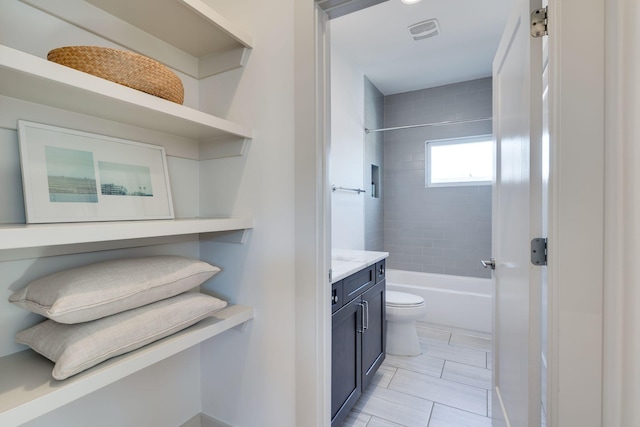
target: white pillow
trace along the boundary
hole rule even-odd
[[[60,380],[70,377],[108,359],[131,351],[179,331],[192,325],[224,307],[227,303],[214,297],[195,292],[187,292],[180,295],[138,308],[93,321],[70,325],[48,320],[20,332],[16,336],[17,342],[30,346],[32,349],[55,363],[52,375],[55,379]]]
[[[63,271],[49,275],[32,282],[24,288],[12,294],[8,300],[21,307],[59,322],[69,324],[90,321],[165,299],[197,287],[218,272],[219,268],[202,261],[178,256],[156,256],[144,258],[126,259],[103,262]]]

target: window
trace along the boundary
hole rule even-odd
[[[430,141],[426,142],[426,187],[437,186],[474,185],[490,184],[493,178],[493,142],[491,134],[482,136]]]

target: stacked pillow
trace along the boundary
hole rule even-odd
[[[53,377],[59,380],[67,378],[108,359],[136,349],[186,328],[209,316],[214,312],[226,306],[227,302],[196,292],[188,292],[219,272],[219,268],[199,260],[175,256],[157,256],[153,257],[109,261],[85,266],[48,275],[33,282],[10,296],[9,301],[21,307],[50,319],[17,333],[16,339],[55,363]]]

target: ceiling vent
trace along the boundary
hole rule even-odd
[[[436,36],[440,33],[438,21],[435,19],[431,19],[425,21],[414,24],[408,27],[410,33],[414,40],[420,40]]]

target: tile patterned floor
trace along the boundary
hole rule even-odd
[[[408,357],[388,355],[369,388],[360,398],[346,420],[344,427],[491,427],[490,413],[491,355],[491,340],[487,337],[443,330],[424,324],[419,324],[417,328],[423,354],[413,357]]]

